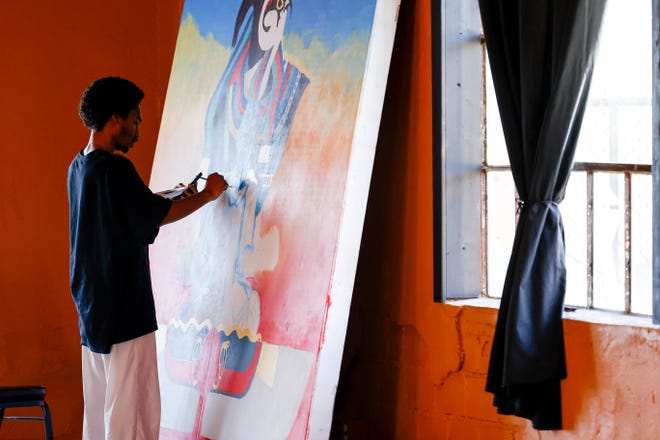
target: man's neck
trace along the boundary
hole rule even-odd
[[[112,153],[116,150],[114,145],[108,137],[104,136],[101,132],[97,132],[92,129],[90,136],[87,146],[83,149],[83,154],[86,155],[96,150],[103,150]]]

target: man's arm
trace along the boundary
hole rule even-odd
[[[227,188],[228,184],[222,176],[216,173],[212,173],[207,178],[204,190],[184,198],[175,200],[172,200],[172,206],[159,226],[160,227],[179,220],[194,212],[206,204],[217,199]]]

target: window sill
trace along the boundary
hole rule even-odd
[[[599,324],[639,327],[660,329],[660,325],[653,324],[650,316],[634,315],[627,315],[618,312],[578,308],[568,311],[564,311],[562,318]],[[446,304],[457,306],[468,306],[498,309],[500,304],[500,300],[496,298],[487,298],[482,297],[478,298],[457,300],[447,300]]]

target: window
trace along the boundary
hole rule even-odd
[[[604,19],[589,100],[575,157],[576,162],[561,208],[566,236],[567,290],[565,305],[648,315],[653,313],[653,282],[658,283],[653,267],[652,210],[658,211],[658,197],[652,197],[654,183],[651,172],[653,135],[658,129],[658,116],[652,113],[652,91],[658,92],[657,78],[652,79],[652,42],[658,39],[657,14],[651,14],[651,3],[609,0]],[[443,43],[434,45],[434,84],[441,84],[434,91],[434,109],[436,116],[434,172],[436,177],[435,185],[436,237],[442,237],[436,248],[436,300],[481,296],[500,297],[506,272],[516,221],[516,198],[493,91],[490,82],[481,35],[477,1],[463,2],[445,0],[434,4],[434,41]],[[474,221],[475,206],[479,209],[479,222]],[[651,16],[656,18],[652,37]]]

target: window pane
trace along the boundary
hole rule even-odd
[[[486,63],[486,153],[486,157],[488,165],[509,165],[508,155],[504,138],[502,126],[491,74],[490,65],[487,58]]]
[[[487,242],[488,250],[488,296],[495,297],[501,297],[515,232],[516,192],[510,171],[497,172],[493,171],[487,174],[488,198],[488,221],[487,228],[488,238]]]
[[[615,162],[635,164],[650,164],[652,152],[652,124],[651,120],[652,116],[652,108],[649,100],[646,105],[635,105],[621,106],[618,113],[617,154],[617,159]]]
[[[583,307],[587,307],[587,279],[586,271],[587,265],[586,220],[586,172],[573,172],[570,177],[566,191],[565,199],[559,205],[562,216],[564,227],[566,246],[567,289],[565,299],[565,305]]]
[[[625,290],[624,286],[625,276],[624,243],[624,180],[623,175],[606,173],[595,173],[594,178],[594,247],[593,255],[594,265],[594,307],[600,309],[623,311],[625,307]]]
[[[599,39],[599,48],[595,60],[595,64],[589,97],[575,158],[579,162],[651,163],[651,106],[652,72],[651,2],[643,0],[608,0]]]
[[[597,104],[590,100],[584,115],[575,156],[575,162],[610,162],[612,155],[610,143],[611,135],[611,124],[609,123],[610,115],[609,109],[605,106]]]
[[[631,185],[631,235],[631,260],[632,264],[631,285],[631,312],[648,315],[652,315],[652,205],[651,201],[652,175],[633,175]]]

